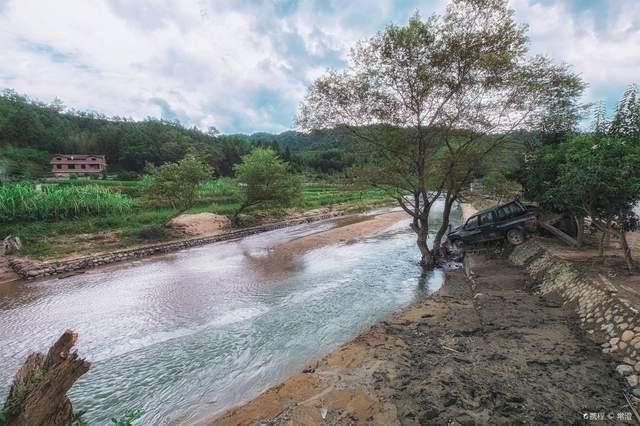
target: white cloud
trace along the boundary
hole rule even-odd
[[[640,3],[635,0],[620,0],[616,2],[596,3],[601,9],[585,9],[581,11],[571,7],[571,2],[559,1],[549,5],[523,0],[512,0],[511,4],[514,8],[519,21],[528,23],[530,28],[531,48],[532,53],[546,54],[556,61],[570,63],[590,86],[584,100],[588,102],[602,99],[614,103],[621,95],[624,87],[637,80],[640,67]]]
[[[390,22],[402,23],[418,8],[425,17],[444,8],[445,0],[419,0],[401,7],[393,0],[316,1],[302,0],[294,10],[283,13],[281,1],[187,0],[151,0],[139,1],[111,0],[47,2],[43,0],[15,0],[8,3],[0,1],[0,85],[46,101],[60,96],[71,108],[96,110],[107,114],[141,118],[162,115],[161,99],[184,123],[205,128],[213,124],[225,132],[246,131],[281,131],[291,126],[296,105],[305,93],[306,85],[321,74],[327,66],[340,66],[355,42],[370,36]],[[593,12],[577,13],[569,7],[569,0],[559,0],[551,5],[530,0],[511,0],[519,20],[531,24],[532,51],[548,54],[558,61],[571,62],[591,85],[591,97],[603,96],[622,87],[636,78],[640,63],[640,4],[635,0],[620,0],[617,7],[609,7],[603,28],[597,28],[604,18]]]

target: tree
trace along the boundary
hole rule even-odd
[[[142,196],[151,204],[170,206],[178,210],[179,214],[193,207],[197,195],[196,191],[199,184],[213,177],[213,170],[194,154],[187,154],[184,158],[176,163],[166,163],[160,166],[147,165],[146,170],[145,185]]]
[[[508,179],[502,171],[498,170],[492,170],[482,178],[482,183],[484,191],[485,192],[498,200],[498,204],[504,200],[513,199],[513,193],[520,189],[518,184]]]
[[[640,139],[640,97],[637,84],[631,84],[625,92],[622,98],[618,103],[616,107],[615,113],[610,125],[609,134],[626,138]]]
[[[547,194],[550,199],[561,200],[575,209],[580,209],[605,236],[610,233],[620,238],[629,273],[634,270],[635,266],[625,234],[638,228],[638,218],[633,209],[640,200],[640,142],[627,140],[617,137],[610,136],[598,139],[588,135],[576,137],[566,143],[563,161],[559,168],[560,172],[557,181]]]
[[[423,267],[432,268],[441,252],[440,242],[436,239],[432,250],[427,244],[430,211],[437,199],[445,193],[445,210],[439,234],[440,241],[448,226],[448,213],[459,194],[476,172],[476,165],[515,130],[531,127],[546,116],[557,94],[582,92],[582,82],[564,66],[553,65],[547,58],[527,58],[526,27],[516,24],[505,0],[452,0],[443,16],[434,16],[423,22],[417,13],[405,26],[390,25],[383,32],[359,44],[352,50],[350,67],[343,71],[330,71],[312,84],[300,108],[298,123],[303,130],[339,128],[350,133],[364,145],[378,170],[373,183],[388,190],[407,213],[411,216]],[[452,170],[458,170],[452,180]]]
[[[241,162],[234,167],[235,174],[240,186],[238,195],[240,199],[240,205],[234,214],[234,222],[238,224],[240,214],[251,208],[258,207],[287,207],[293,204],[300,196],[302,187],[300,179],[290,173],[289,164],[279,158],[272,149],[257,148],[241,158]]]

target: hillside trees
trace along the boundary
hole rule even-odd
[[[441,234],[448,225],[447,211],[473,176],[483,157],[493,151],[512,131],[528,128],[545,116],[558,93],[580,93],[583,83],[564,66],[553,65],[548,59],[527,57],[526,27],[516,24],[504,0],[453,0],[443,16],[434,16],[424,21],[417,14],[404,26],[391,25],[383,32],[357,45],[352,51],[350,67],[344,71],[331,71],[314,82],[300,108],[298,123],[304,129],[337,128],[349,133],[367,148],[376,173],[371,173],[373,184],[386,187],[412,219],[412,228],[416,233],[422,266],[432,268],[441,252],[439,242],[435,242],[433,249],[428,246],[429,214],[433,205],[442,194],[447,194]]]

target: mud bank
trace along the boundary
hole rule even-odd
[[[403,424],[570,424],[583,422],[586,417],[603,418],[602,424],[633,424],[632,412],[624,397],[625,381],[615,373],[616,362],[597,345],[592,334],[584,333],[573,304],[567,304],[558,291],[537,292],[538,284],[524,268],[510,264],[506,258],[474,255],[468,265],[474,276],[471,281],[461,272],[447,273],[447,281],[440,291],[395,314],[281,384],[267,390],[256,399],[209,420],[207,424],[217,425],[254,424],[366,424],[384,425]]]

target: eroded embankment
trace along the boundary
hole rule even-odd
[[[447,283],[436,293],[393,315],[300,373],[261,394],[258,398],[211,420],[210,424],[254,424],[262,420],[277,424],[445,424],[455,421],[462,424],[562,423],[581,423],[586,415],[601,416],[611,424],[633,424],[632,413],[623,395],[625,383],[614,371],[616,365],[579,326],[583,310],[577,315],[572,303],[564,303],[565,292],[547,288],[538,294],[536,283],[527,272],[535,270],[512,265],[506,258],[475,255],[468,260],[474,279],[468,280],[462,272],[447,273]],[[535,258],[524,254],[535,250],[528,244],[511,255],[514,262]]]
[[[558,293],[566,303],[574,303],[581,327],[590,334],[594,336],[594,340],[601,342],[603,353],[611,354],[618,363],[616,370],[625,377],[635,396],[640,397],[639,377],[640,373],[640,317],[638,308],[634,306],[612,286],[599,277],[581,273],[569,262],[556,257],[533,239],[516,248],[509,258],[516,265],[524,266],[528,272],[540,282],[539,290],[543,294]]]

